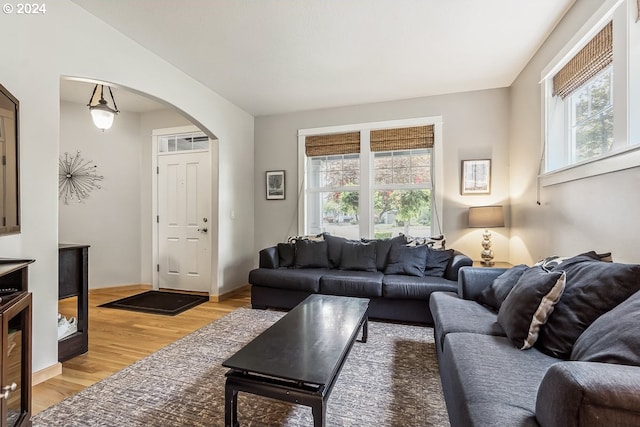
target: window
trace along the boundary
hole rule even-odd
[[[577,163],[607,154],[611,151],[613,144],[613,122],[614,118],[612,85],[613,75],[613,66],[609,66],[603,71],[569,96],[571,154],[569,163]]]
[[[629,15],[632,4],[624,0],[605,0],[603,4],[569,43],[542,72],[542,89],[545,111],[545,131],[543,172],[542,183],[548,185],[617,170],[635,165],[637,156],[628,154],[640,146],[639,142],[627,118],[636,107],[633,98],[634,81],[631,72],[634,67],[633,57],[627,54],[627,47],[638,35],[627,29],[633,21]]]
[[[203,150],[207,150],[209,146],[209,140],[207,136],[200,132],[193,133],[165,136],[160,136],[158,139],[158,151],[162,153],[184,151]]]
[[[434,125],[377,129],[368,129],[363,124],[356,132],[348,133],[301,136],[305,149],[304,163],[306,179],[304,183],[304,212],[300,218],[303,222],[300,233],[311,234],[324,232],[352,239],[363,237],[387,238],[403,233],[408,235],[425,237],[432,235],[431,229],[433,184],[432,180]],[[345,140],[349,134],[350,142]]]

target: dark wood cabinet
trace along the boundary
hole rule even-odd
[[[0,403],[1,409],[0,426],[31,426],[32,363],[32,295],[28,291],[28,266],[33,260],[18,260],[10,261],[3,258],[0,262],[0,322],[2,329],[0,336],[1,349],[0,354]]]
[[[76,332],[58,341],[58,360],[62,362],[88,351],[88,245],[66,244],[59,244],[59,299],[77,297],[77,332]]]

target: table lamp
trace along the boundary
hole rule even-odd
[[[491,227],[504,227],[504,223],[503,206],[482,206],[480,207],[469,207],[469,227],[474,228],[485,228],[483,235],[481,258],[482,258],[481,265],[486,266],[492,266],[496,263],[492,262],[494,257],[491,247],[491,234],[488,229]]]

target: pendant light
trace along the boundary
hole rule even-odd
[[[107,86],[113,104],[113,108],[109,107],[108,103],[104,98],[104,85],[100,84],[96,84],[88,106],[94,123],[96,127],[104,132],[104,131],[112,126],[115,115],[119,113],[110,87]]]

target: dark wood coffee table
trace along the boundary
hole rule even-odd
[[[327,400],[361,327],[362,329],[362,342],[366,342],[368,330],[368,299],[322,295],[311,295],[264,332],[228,359],[222,365],[230,369],[226,374],[225,397],[225,427],[239,427],[237,416],[237,396],[240,391],[312,407],[314,426],[324,426]]]

